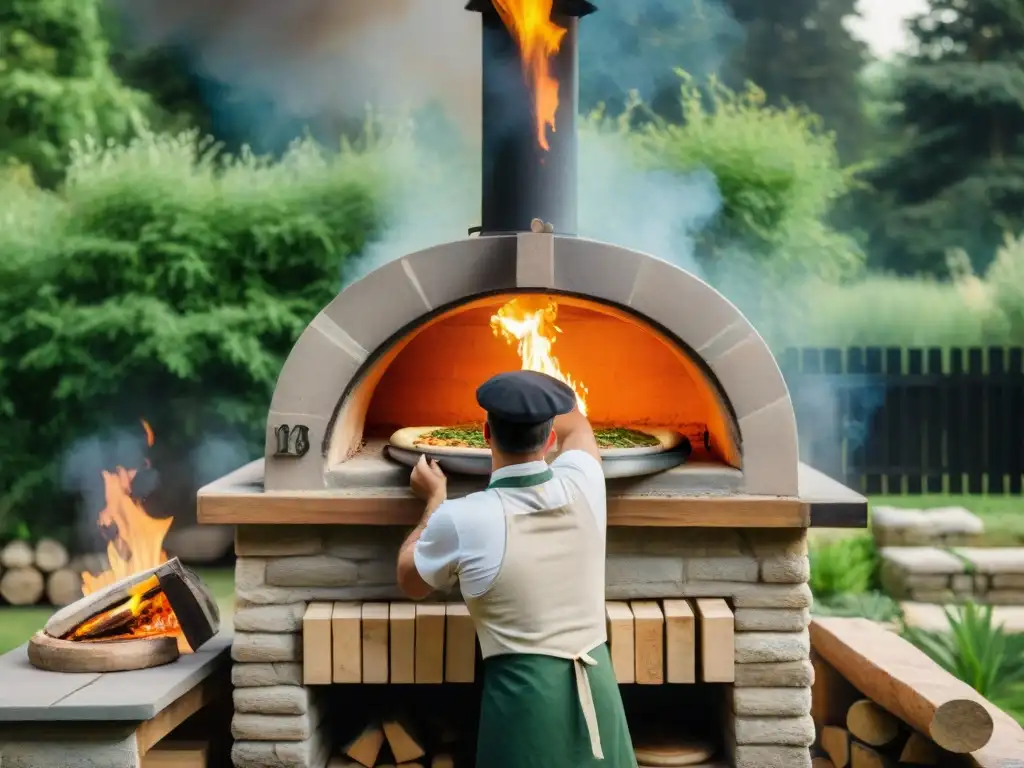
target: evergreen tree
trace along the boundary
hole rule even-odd
[[[909,23],[919,45],[898,83],[897,95],[902,108],[896,115],[895,128],[905,134],[906,148],[878,170],[871,180],[881,194],[886,212],[875,229],[872,256],[877,265],[896,271],[946,273],[945,254],[950,248],[963,248],[971,255],[977,269],[986,267],[1007,230],[1018,231],[1024,226],[1024,31],[1024,4],[1019,0],[932,0],[930,10]]]
[[[146,97],[124,86],[111,71],[107,61],[107,49],[98,11],[100,0],[6,0],[0,7],[0,165],[18,165],[30,167],[39,183],[50,186],[60,181],[70,156],[72,142],[91,137],[100,141],[129,137],[145,125]]]
[[[787,0],[783,2],[766,2],[762,0],[725,0],[745,31],[745,40],[732,57],[727,72],[727,81],[736,84],[744,80],[753,82],[765,91],[770,103],[777,104],[788,102],[805,107],[822,118],[825,127],[836,132],[839,154],[848,162],[860,156],[866,136],[861,100],[860,73],[867,61],[867,49],[864,43],[852,37],[843,20],[857,13],[857,0]]]

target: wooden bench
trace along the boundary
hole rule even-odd
[[[184,721],[229,692],[231,634],[224,631],[193,654],[186,654],[171,664],[138,671],[92,674],[47,672],[30,665],[24,645],[0,657],[0,764],[5,768],[46,768],[80,766],[92,768],[146,768],[145,756]]]

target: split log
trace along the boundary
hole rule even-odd
[[[859,743],[854,742],[851,746],[851,768],[891,768],[892,762],[888,759],[870,747]]]
[[[66,568],[62,568],[53,572],[47,577],[46,592],[48,602],[57,607],[61,607],[71,604],[82,597],[82,580],[79,573]]]
[[[373,768],[381,751],[384,740],[384,733],[379,724],[374,723],[366,726],[343,750],[345,755],[366,768]]]
[[[434,756],[431,762],[431,768],[454,768],[454,761],[453,757],[447,754],[441,754]]]
[[[40,601],[45,589],[45,584],[43,574],[33,567],[19,567],[6,570],[0,580],[0,597],[10,604],[16,606],[33,605]]]
[[[910,736],[904,746],[900,755],[900,763],[921,766],[938,766],[940,756],[938,747],[921,734],[915,731]]]
[[[28,543],[18,540],[10,542],[0,550],[0,564],[6,569],[11,569],[30,568],[34,563],[34,557],[32,548]]]
[[[850,761],[850,734],[846,729],[833,726],[826,726],[820,730],[820,747],[827,754],[835,768],[847,768]]]
[[[69,563],[69,555],[66,548],[58,541],[51,539],[42,539],[35,546],[34,561],[37,568],[45,573],[51,573],[63,568]]]
[[[408,722],[400,718],[396,718],[384,721],[383,726],[384,734],[396,763],[407,763],[417,760],[425,755],[425,751]]]
[[[827,758],[823,757],[814,757],[812,760],[812,768],[835,768],[833,762]]]
[[[865,619],[817,618],[810,625],[812,645],[818,653],[867,697],[950,752],[961,754],[973,752],[985,746],[992,737],[994,725],[984,699],[969,686],[943,670],[921,651],[900,637]]]
[[[896,718],[873,702],[867,699],[863,699],[851,705],[847,713],[847,729],[854,737],[870,746],[882,747],[891,743],[899,736],[900,724]]]

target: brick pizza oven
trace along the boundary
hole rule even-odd
[[[483,24],[483,222],[478,234],[397,258],[344,289],[308,324],[284,364],[268,411],[265,456],[199,491],[200,522],[236,525],[233,760],[237,768],[320,768],[347,749],[349,764],[470,766],[480,671],[479,650],[458,590],[418,604],[404,602],[395,584],[396,549],[423,510],[408,489],[409,468],[388,455],[387,437],[404,426],[467,424],[483,420],[473,392],[489,375],[521,367],[518,354],[492,333],[488,319],[512,298],[526,296],[558,305],[559,363],[588,387],[588,415],[594,423],[670,427],[689,437],[692,450],[684,463],[608,479],[607,595],[610,647],[638,748],[669,749],[677,742],[709,742],[709,756],[700,765],[745,768],[808,768],[814,732],[810,711],[808,526],[866,526],[866,499],[799,462],[796,422],[788,389],[768,345],[735,306],[698,277],[657,257],[575,236],[576,27],[592,6],[582,1],[557,2],[555,20],[567,33],[550,69],[558,75],[560,103],[548,150],[540,149],[513,39],[486,0],[473,0]],[[486,477],[451,474],[448,492],[457,497],[484,488]],[[547,231],[531,231],[534,217],[550,223]]]

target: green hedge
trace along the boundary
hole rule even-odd
[[[205,437],[228,434],[260,446],[268,401],[283,359],[297,335],[339,288],[341,267],[379,229],[381,181],[370,155],[348,151],[328,156],[309,144],[297,145],[277,163],[248,157],[224,159],[193,135],[176,138],[146,136],[125,147],[88,147],[73,160],[61,197],[8,181],[0,192],[6,204],[0,228],[0,435],[0,538],[43,532],[68,536],[75,500],[62,491],[60,468],[75,440],[137,427],[140,416],[149,419],[158,435],[156,466],[189,481],[190,468],[175,468]]]

